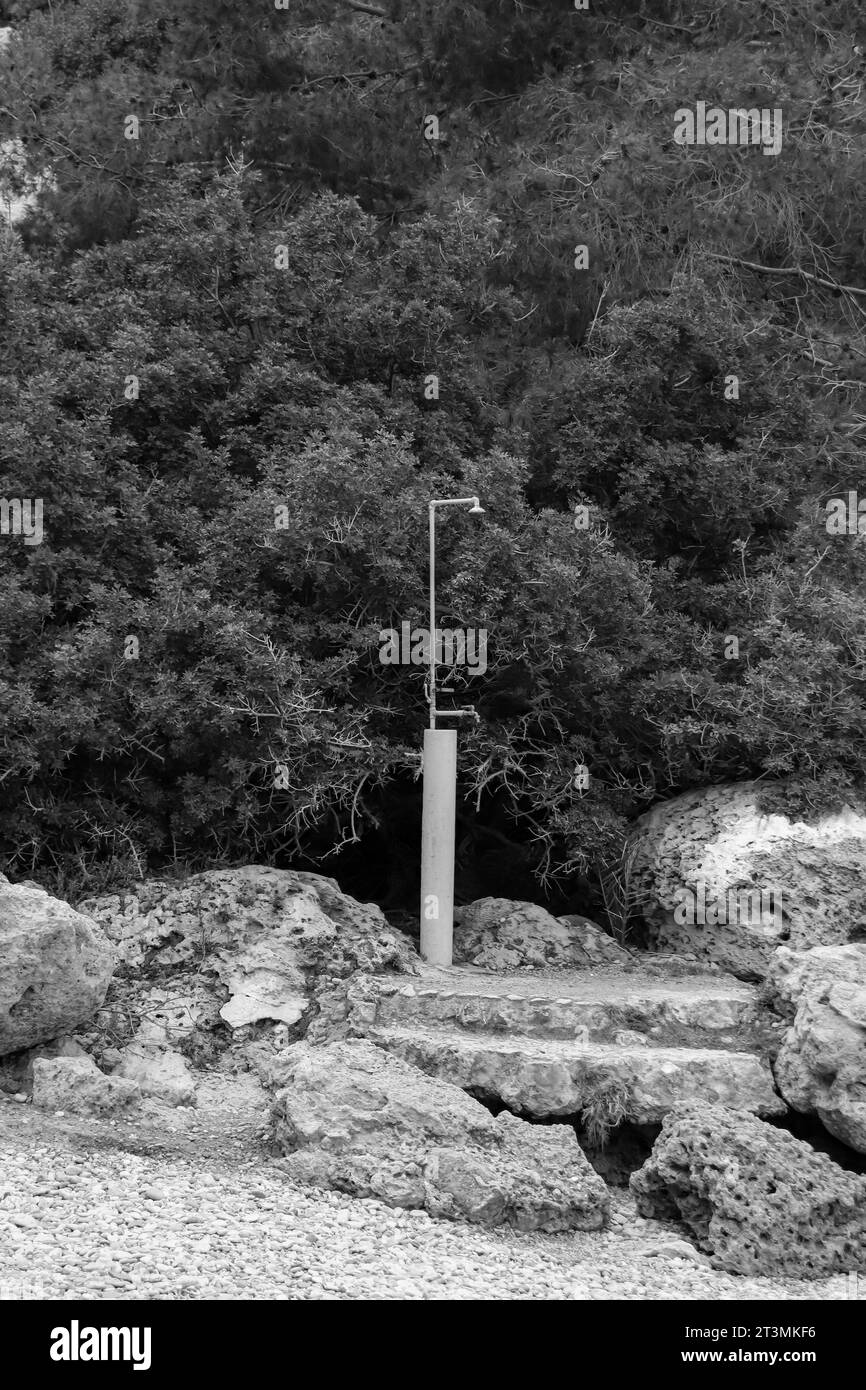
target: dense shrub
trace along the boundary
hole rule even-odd
[[[87,1],[32,15],[5,57],[7,93],[0,134],[22,136],[34,172],[50,163],[57,183],[0,249],[0,496],[45,499],[44,543],[0,536],[0,854],[12,873],[87,877],[115,869],[258,858],[316,862],[362,836],[394,883],[415,860],[425,671],[379,662],[380,629],[426,624],[427,498],[477,492],[488,511],[483,523],[452,512],[439,525],[440,624],[489,630],[488,672],[454,674],[454,697],[482,716],[461,735],[461,862],[465,892],[497,889],[517,868],[585,898],[598,864],[616,862],[627,819],[658,797],[714,780],[790,776],[796,796],[828,801],[863,774],[864,538],[826,534],[823,501],[861,485],[863,299],[840,285],[862,281],[862,227],[850,216],[862,162],[854,153],[856,68],[844,7],[790,4],[761,69],[777,77],[793,134],[777,163],[756,151],[682,152],[668,137],[672,104],[761,95],[746,7],[664,4],[666,31],[624,2],[606,24],[559,7],[527,13],[502,50],[512,11],[504,2],[393,10],[393,24],[317,2],[242,27],[233,6],[208,7],[217,46],[203,44],[202,8]],[[425,147],[420,116],[441,111],[443,143]],[[145,113],[142,142],[123,140],[123,112]],[[819,72],[838,74],[833,103],[815,106]],[[571,260],[577,242],[590,244],[592,272],[581,279]],[[807,49],[815,62],[805,75],[784,63]],[[472,36],[455,62],[461,14]],[[710,81],[716,39],[727,55]],[[769,273],[793,265],[813,278]]]

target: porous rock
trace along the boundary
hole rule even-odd
[[[866,935],[866,805],[852,793],[849,805],[832,814],[816,813],[807,820],[780,813],[764,814],[760,804],[769,793],[784,794],[784,785],[749,782],[695,789],[656,806],[638,820],[630,843],[633,852],[631,891],[641,906],[650,944],[654,950],[693,955],[749,981],[764,978],[774,950],[784,944],[802,950],[821,945],[839,945]],[[685,907],[699,899],[703,921],[688,922]],[[744,895],[754,894],[753,908]]]
[[[182,881],[147,880],[127,894],[86,900],[78,906],[104,928],[119,950],[127,966],[135,968],[146,958],[155,958],[163,967],[191,967],[217,980],[227,996],[220,1010],[221,1018],[234,1029],[266,1019],[294,1026],[309,1012],[312,995],[320,983],[345,978],[355,972],[416,971],[418,959],[410,942],[392,930],[378,906],[359,903],[342,893],[334,880],[311,874],[258,866],[198,873]]]
[[[537,904],[487,896],[455,911],[454,960],[491,971],[504,972],[528,969],[570,969],[624,963],[630,955],[599,927],[583,916],[573,915],[557,918]]]
[[[790,1134],[742,1112],[697,1102],[670,1112],[648,1160],[629,1180],[641,1216],[683,1221],[698,1247],[709,1254],[717,1267],[746,1275],[767,1274],[804,1278],[861,1269],[866,1259],[866,1179],[850,1173]]]

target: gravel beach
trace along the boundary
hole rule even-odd
[[[846,1299],[850,1282],[841,1276],[814,1282],[735,1277],[712,1269],[699,1254],[649,1253],[665,1246],[675,1253],[683,1232],[659,1222],[639,1219],[628,1191],[613,1188],[613,1225],[607,1232],[550,1236],[479,1228],[294,1185],[260,1144],[260,1094],[237,1079],[234,1110],[152,1111],[132,1121],[81,1121],[8,1101],[0,1105],[0,1296],[9,1299],[220,1299],[235,1300],[378,1299],[659,1300]],[[227,1083],[221,1077],[210,1097],[226,1101]]]

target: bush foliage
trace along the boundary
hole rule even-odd
[[[26,219],[0,239],[0,496],[45,499],[44,543],[0,535],[0,851],[10,872],[78,882],[180,862],[349,862],[358,842],[411,899],[417,835],[424,670],[379,662],[380,629],[426,621],[427,498],[477,492],[488,512],[482,524],[454,511],[439,522],[440,624],[488,629],[488,672],[454,674],[454,698],[482,716],[461,735],[460,879],[464,896],[519,884],[519,873],[590,904],[604,866],[618,861],[627,820],[658,798],[716,780],[787,777],[801,803],[824,806],[864,777],[865,537],[826,534],[824,500],[863,486],[866,281],[862,216],[865,55],[854,6],[808,0],[772,4],[621,0],[590,13],[505,0],[390,4],[383,18],[334,0],[299,0],[289,10],[198,1],[68,0],[63,6],[5,5],[16,35],[1,57],[0,140],[19,140],[30,176],[52,172]],[[783,109],[787,141],[776,159],[755,149],[678,147],[672,139],[674,108],[697,101]],[[423,117],[436,113],[441,139],[424,141]],[[127,114],[141,116],[140,139],[124,138]],[[590,269],[575,269],[575,245],[589,247]],[[25,188],[9,160],[6,186]]]

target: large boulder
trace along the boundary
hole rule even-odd
[[[34,884],[14,885],[0,874],[0,1056],[41,1044],[86,1022],[103,1002],[114,967],[114,954],[103,932],[88,918]]]
[[[775,1063],[776,1084],[787,1102],[799,1112],[816,1115],[829,1132],[853,1149],[866,1154],[866,943],[839,947],[821,947],[800,953],[783,947],[775,953],[765,985],[765,997],[791,1021]]]
[[[817,814],[807,821],[782,814],[762,814],[759,798],[768,794],[767,783],[750,782],[695,790],[654,807],[637,822],[631,844],[633,852],[632,889],[644,916],[652,949],[697,956],[747,980],[763,979],[774,950],[783,944],[802,950],[821,945],[838,945],[866,934],[866,807],[860,801],[835,814]]]
[[[533,969],[545,970],[582,969],[595,966],[622,964],[630,960],[629,954],[589,919],[576,915],[556,918],[537,904],[487,896],[455,911],[454,962],[470,964],[489,971],[506,972]]]
[[[392,930],[378,906],[362,904],[344,894],[334,880],[317,875],[250,865],[242,868],[201,872],[182,881],[147,880],[127,894],[85,900],[78,907],[99,923],[114,942],[127,966],[138,966],[145,958],[179,971],[187,968],[214,979],[227,997],[220,1008],[221,1019],[235,1029],[264,1020],[295,1026],[309,1011],[313,995],[320,982],[346,978],[355,972],[415,972],[419,960],[409,940]]]
[[[284,1155],[283,1166],[296,1180],[378,1199],[395,1206],[426,1209],[433,1215],[465,1219],[491,1226],[505,1224],[528,1230],[599,1229],[606,1221],[610,1204],[607,1190],[586,1159],[569,1126],[532,1126],[506,1113],[496,1118],[457,1087],[429,1077],[363,1039],[314,1047],[299,1042],[285,1051],[272,1080],[283,1083],[271,1107],[272,1144]]]
[[[699,1248],[711,1255],[716,1266],[747,1275],[764,1274],[804,1278],[862,1269],[866,1260],[866,1178],[851,1174],[792,1135],[739,1111],[697,1102],[668,1114],[648,1161],[629,1179],[641,1216],[683,1221]]]

